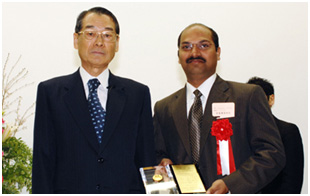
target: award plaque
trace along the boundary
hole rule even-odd
[[[194,164],[190,164],[188,165],[175,165],[159,166],[140,168],[140,172],[145,188],[147,194],[177,194],[181,193],[185,194],[194,193],[207,193],[205,188],[198,172]]]
[[[140,168],[140,172],[147,195],[148,194],[178,194],[179,192],[171,171],[169,165],[165,166],[167,167],[162,166],[158,166],[150,167]]]

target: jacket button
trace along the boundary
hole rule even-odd
[[[104,161],[104,159],[102,158],[98,158],[98,163],[103,163]]]
[[[100,184],[97,184],[96,186],[96,190],[100,190]]]

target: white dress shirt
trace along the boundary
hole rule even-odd
[[[215,73],[206,80],[197,88],[202,94],[201,98],[203,113],[204,113],[205,108],[208,97],[211,89],[214,83],[216,78],[216,74]],[[191,107],[194,102],[195,98],[195,94],[193,92],[197,89],[191,85],[191,84],[187,82],[186,85],[186,92],[187,110],[187,118]]]
[[[79,71],[82,79],[85,92],[86,99],[88,99],[89,89],[87,84],[90,79],[92,79],[97,78],[100,82],[100,84],[98,88],[98,94],[99,100],[104,110],[106,111],[106,106],[108,94],[108,88],[109,70],[107,69],[104,70],[99,76],[95,77],[92,76],[81,66]]]

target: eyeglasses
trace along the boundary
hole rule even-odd
[[[209,48],[210,46],[211,48],[211,43],[207,42],[200,42],[202,43],[193,44],[195,43],[184,43],[181,45],[181,49],[185,51],[191,51],[193,49],[194,45],[196,45],[199,50],[205,50]]]
[[[83,37],[88,40],[94,40],[92,39],[97,38],[98,35],[102,35],[103,40],[107,42],[115,42],[117,37],[119,37],[117,36],[119,35],[114,32],[110,31],[104,31],[100,32],[96,31],[82,31],[77,34],[80,34],[78,35],[83,34]]]

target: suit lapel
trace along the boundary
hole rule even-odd
[[[212,103],[219,102],[225,102],[228,100],[229,96],[227,92],[228,88],[229,88],[226,82],[218,76],[217,76],[216,80],[209,94],[203,118],[202,127],[200,149],[202,149],[206,142],[208,137],[211,130],[212,124],[213,122],[216,118],[212,116]]]
[[[76,71],[72,76],[71,80],[69,80],[66,87],[64,88],[68,91],[67,92],[64,96],[64,101],[68,108],[73,118],[80,128],[83,134],[84,134],[90,145],[94,150],[98,152],[99,146],[99,144],[91,122],[91,119],[89,114],[87,102],[83,85],[82,80],[80,76],[79,71]]]
[[[175,96],[175,100],[172,105],[172,114],[176,128],[182,141],[188,155],[191,157],[191,149],[189,141],[188,121],[187,119],[186,100],[186,87],[185,87]]]
[[[120,82],[116,76],[114,76],[110,71],[109,81],[109,85],[108,98],[106,106],[107,107],[106,112],[107,110],[106,119],[106,123],[104,129],[103,137],[101,146],[100,147],[100,151],[102,152],[106,146],[118,123],[119,123],[120,117],[124,108],[126,100],[126,95],[124,89],[124,87]]]

